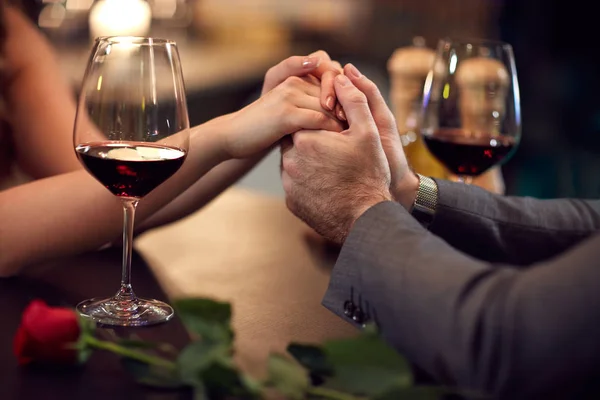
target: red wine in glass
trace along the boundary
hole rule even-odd
[[[510,44],[492,40],[466,39],[456,39],[447,38],[439,42],[435,59],[431,66],[424,87],[422,109],[419,125],[423,140],[432,155],[462,182],[469,184],[474,177],[480,176],[490,169],[507,161],[515,151],[520,140],[521,132],[520,94],[513,52]],[[492,178],[488,186],[504,186],[496,178]]]
[[[440,129],[431,134],[422,136],[429,151],[453,173],[460,176],[478,176],[494,166],[506,161],[512,154],[515,144],[514,138],[505,136],[482,133],[475,133],[460,129]]]
[[[139,199],[145,196],[175,173],[181,166],[185,160],[186,152],[178,148],[148,143],[134,144],[130,143],[98,142],[79,145],[74,148],[80,160],[87,170],[110,191],[116,196]]]
[[[120,286],[113,296],[84,299],[75,307],[80,315],[102,325],[131,327],[152,325],[168,321],[174,316],[174,309],[168,304],[158,300],[139,297],[134,293],[131,277],[135,213],[137,205],[148,194],[169,179],[183,164],[188,150],[190,133],[183,74],[176,44],[172,40],[148,37],[113,36],[99,38],[95,40],[81,86],[73,135],[73,144],[78,159],[89,173],[121,201],[123,208],[123,251]]]

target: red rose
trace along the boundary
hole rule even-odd
[[[40,300],[33,300],[23,312],[22,319],[14,340],[14,351],[19,363],[23,365],[33,362],[44,362],[70,364],[77,362],[77,350],[71,347],[78,341],[80,330],[77,314],[72,309],[51,307]]]

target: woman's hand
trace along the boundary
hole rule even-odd
[[[332,112],[323,108],[320,101],[321,89],[320,83],[313,77],[300,78],[296,76],[290,76],[277,86],[265,93],[262,97],[241,110],[228,116],[224,121],[227,126],[224,136],[225,140],[223,147],[229,158],[243,158],[252,156],[271,147],[286,135],[302,129],[317,130],[342,131],[342,125]]]
[[[319,50],[307,56],[293,56],[286,59],[269,69],[265,76],[262,92],[263,96],[291,76],[304,77],[314,77],[313,82],[320,82],[321,88],[321,92],[319,96],[322,107],[329,111],[333,111],[335,116],[342,120],[346,120],[341,107],[341,105],[337,102],[334,87],[334,77],[342,72],[342,66],[336,61],[332,61],[329,55],[324,50]]]

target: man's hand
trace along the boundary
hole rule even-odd
[[[341,133],[329,131],[300,131],[282,140],[282,181],[286,196],[286,202],[292,212],[307,223],[323,236],[337,243],[342,243],[345,239],[354,223],[367,209],[380,202],[393,199],[390,190],[390,170],[383,150],[377,125],[373,119],[366,96],[344,75],[337,75],[334,84],[336,95],[347,116],[349,128]]]
[[[390,190],[395,200],[405,207],[408,211],[412,206],[416,197],[419,181],[415,174],[410,171],[399,136],[397,126],[393,114],[387,105],[379,90],[375,84],[359,72],[357,68],[351,64],[347,64],[344,68],[344,74],[348,76],[354,85],[366,96],[372,116],[378,129],[383,149],[386,155],[389,165],[391,173],[391,186]]]

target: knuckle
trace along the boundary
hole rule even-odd
[[[396,121],[394,116],[392,112],[388,109],[384,111],[384,117],[382,118],[385,122],[386,128],[395,132],[398,132],[398,129]]]
[[[290,178],[294,178],[298,177],[298,174],[300,171],[295,160],[293,158],[289,157],[284,157],[282,160],[282,167],[283,169],[289,177]]]
[[[314,117],[315,126],[324,126],[328,124],[329,121],[330,123],[330,119],[325,113],[319,112],[318,112],[314,114],[313,119]]]
[[[294,142],[294,145],[297,150],[297,152],[301,154],[305,154],[311,150],[312,146],[310,140],[307,139],[302,136],[298,137]]]
[[[283,108],[285,108],[289,106],[289,104],[294,97],[296,92],[294,88],[286,85],[279,87],[278,93],[280,100],[282,103]],[[290,111],[286,109],[285,111]]]
[[[336,76],[340,74],[340,72],[339,71],[327,70],[323,75],[323,79],[328,79],[333,80],[335,77]]]
[[[280,96],[282,101],[288,101],[296,96],[300,87],[304,82],[301,78],[294,76],[286,78],[287,79],[283,83],[278,86],[278,92]]]
[[[293,213],[296,214],[297,210],[295,202],[291,194],[291,191],[289,192],[286,191],[286,195],[285,200],[287,208]]]
[[[373,95],[381,96],[380,90],[374,82],[368,79],[365,79],[365,87],[366,91]]]
[[[328,54],[325,50],[321,49],[319,49],[311,54],[311,56],[315,56],[327,59],[328,61],[330,58]]]
[[[277,75],[277,71],[281,68],[281,63],[274,66],[271,66],[267,71],[265,75],[265,81],[270,81],[274,79],[273,77]]]
[[[286,196],[286,201],[289,197],[291,199],[292,190],[293,186],[293,183],[289,177],[290,176],[286,176],[286,174],[282,174],[282,180],[281,178],[282,183],[282,187]]]
[[[371,145],[379,141],[379,133],[376,125],[369,122],[364,122],[356,125],[356,132],[361,138],[362,143]]]
[[[305,81],[301,78],[297,76],[290,76],[285,79],[284,84],[285,87],[297,88],[301,86],[304,82]]]
[[[274,73],[274,71],[276,67],[275,66],[271,66],[267,71],[265,75],[265,80],[269,80]]]
[[[373,122],[368,122],[370,123],[364,125],[364,132],[372,139],[376,141],[378,141],[380,136],[379,135],[379,131],[377,125]]]
[[[357,90],[353,90],[348,96],[348,102],[352,103],[353,104],[362,105],[367,103],[367,99],[363,93]]]
[[[294,143],[294,147],[300,152],[304,152],[307,148],[307,143],[308,141],[304,135],[295,134],[293,139]]]
[[[334,131],[338,132],[342,130],[342,126],[339,120],[335,119],[324,113],[320,113],[318,117],[316,122],[318,126],[325,130],[330,131]]]

